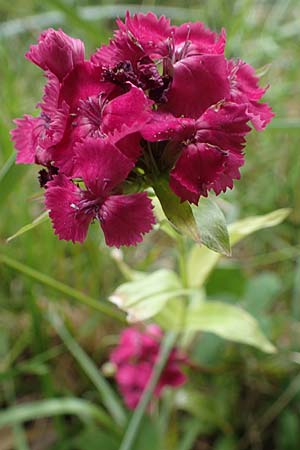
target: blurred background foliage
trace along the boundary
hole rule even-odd
[[[246,163],[235,189],[221,196],[221,203],[229,221],[250,215],[263,214],[282,207],[290,207],[294,210],[282,225],[247,238],[233,250],[233,258],[223,258],[207,282],[207,291],[210,298],[240,303],[259,319],[262,328],[279,350],[276,355],[266,355],[252,348],[227,342],[208,334],[201,335],[195,346],[189,386],[175,395],[169,393],[179,410],[170,417],[169,426],[164,430],[168,402],[162,404],[160,421],[155,416],[145,421],[135,450],[159,449],[198,450],[298,450],[300,439],[300,241],[300,169],[299,144],[300,117],[299,48],[300,8],[299,0],[183,0],[131,2],[90,0],[13,0],[0,0],[0,209],[0,384],[1,411],[16,404],[26,405],[35,400],[69,398],[87,403],[59,404],[52,420],[44,416],[50,404],[42,405],[25,427],[19,424],[15,417],[0,429],[0,450],[50,449],[55,450],[113,450],[117,448],[114,436],[103,427],[93,427],[84,409],[92,402],[100,407],[102,403],[80,351],[89,356],[88,361],[101,370],[111,346],[116,343],[120,329],[119,324],[90,309],[70,301],[90,298],[103,301],[124,279],[109,249],[105,247],[97,225],[93,227],[86,242],[81,246],[58,241],[47,222],[7,244],[5,239],[38,216],[43,209],[35,169],[13,164],[13,149],[8,134],[13,118],[35,112],[34,106],[41,97],[43,81],[40,71],[22,57],[43,28],[60,26],[68,33],[85,41],[87,50],[91,51],[107,41],[112,32],[115,17],[124,15],[125,10],[150,10],[168,15],[178,24],[187,20],[201,20],[214,30],[227,29],[227,57],[239,57],[254,65],[262,75],[262,85],[271,84],[266,97],[277,115],[264,133],[253,132],[246,148]],[[175,266],[171,240],[160,231],[153,231],[138,248],[124,250],[124,258],[134,269],[143,270]],[[49,320],[49,306],[62,317],[70,334],[66,334]],[[72,335],[81,347],[72,346]]]

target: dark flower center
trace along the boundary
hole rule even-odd
[[[157,103],[164,103],[167,101],[166,94],[170,86],[171,78],[169,74],[165,74],[161,75],[158,70],[157,66],[153,60],[146,55],[138,60],[134,68],[130,61],[125,61],[118,64],[112,68],[106,68],[104,72],[103,80],[112,82],[123,86],[128,82],[129,82],[142,89],[149,92],[148,93],[149,98]]]
[[[53,179],[53,176],[58,174],[59,169],[51,165],[50,165],[46,168],[48,169],[43,169],[39,171],[38,179],[41,188],[46,187],[46,184]]]

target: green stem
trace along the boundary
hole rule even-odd
[[[182,282],[182,284],[184,288],[188,288],[188,279],[186,263],[186,250],[185,241],[184,237],[180,236],[178,238],[178,244],[177,248],[178,254],[178,258],[179,270]]]
[[[38,271],[15,260],[3,254],[0,254],[0,261],[10,267],[36,280],[37,281],[54,289],[69,297],[73,298],[83,304],[122,322],[124,323],[125,321],[124,315],[118,311],[114,309],[108,304],[103,303],[98,301],[87,295],[67,285],[52,278],[45,274]]]
[[[120,447],[119,450],[132,450],[133,445],[137,436],[142,419],[149,403],[153,395],[156,386],[160,376],[168,359],[170,353],[175,343],[177,338],[177,334],[173,332],[168,332],[165,336],[161,343],[161,347],[158,359],[155,365],[149,382],[144,391],[138,406],[134,412]]]

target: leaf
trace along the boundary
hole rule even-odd
[[[217,263],[221,255],[207,248],[194,245],[189,254],[187,263],[188,283],[189,287],[201,287],[204,283],[212,270]],[[258,230],[274,226],[282,222],[289,214],[291,210],[289,209],[280,209],[265,215],[246,218],[229,225],[228,229],[231,245],[234,245],[248,235]]]
[[[229,232],[232,246],[248,235],[258,230],[266,228],[275,226],[281,223],[290,213],[292,209],[286,208],[282,208],[284,209],[279,209],[268,214],[260,216],[255,216],[246,218],[229,225]]]
[[[17,237],[36,227],[41,224],[45,222],[49,219],[48,212],[49,211],[44,211],[44,212],[30,223],[22,227],[13,235],[8,238],[7,238],[6,242],[8,243]]]
[[[212,270],[217,263],[221,256],[221,255],[217,253],[212,251],[205,247],[200,247],[195,245],[191,250],[188,256],[187,265],[188,285],[191,287],[201,287],[204,283]]]
[[[115,425],[106,413],[99,407],[85,400],[74,398],[57,398],[59,399],[40,400],[42,401],[31,402],[11,407],[5,410],[0,413],[0,428],[7,426],[12,426],[19,423],[38,419],[46,417],[50,417],[58,415],[74,414],[82,418],[96,419],[100,423],[113,431],[116,429]]]
[[[136,322],[150,318],[157,314],[171,298],[177,298],[185,292],[182,288],[179,278],[173,271],[162,269],[146,275],[142,278],[120,285],[112,295],[109,300],[127,313],[128,315],[127,319],[131,322]]]
[[[185,304],[182,300],[182,298],[170,298],[164,305],[161,309],[155,316],[155,321],[161,328],[165,330],[172,329],[180,329],[182,325],[182,321],[184,320],[185,308]]]
[[[180,298],[170,298],[164,306],[155,317],[155,322],[164,330],[182,330],[180,341],[180,346],[185,348],[189,348],[193,340],[194,336],[194,332],[185,331],[184,327],[186,315],[187,308],[192,305],[196,303],[201,302],[205,299],[205,292],[200,289],[195,290],[191,290],[186,293],[190,294],[184,299]]]
[[[260,349],[268,353],[274,353],[276,349],[263,334],[260,329],[258,323],[255,318],[241,308],[236,306],[216,301],[204,301],[189,308],[186,314],[186,318],[184,327],[184,331],[200,331],[211,332],[223,338],[237,342],[251,345]]]
[[[204,197],[200,199],[198,206],[192,205],[191,207],[201,238],[201,243],[210,249],[222,254],[229,256],[231,255],[229,236],[226,223],[226,220],[223,213],[216,203],[210,199]]]
[[[200,237],[196,223],[193,215],[192,210],[188,202],[181,203],[179,197],[174,194],[171,190],[169,186],[168,181],[164,179],[159,179],[154,185],[154,190],[161,204],[161,206],[166,216],[169,221],[178,232],[184,235],[189,237],[196,242],[200,242]]]

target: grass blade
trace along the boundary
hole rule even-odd
[[[112,430],[115,430],[115,425],[106,413],[100,408],[85,400],[74,398],[62,398],[58,399],[54,399],[44,400],[13,406],[5,410],[0,413],[0,428],[7,426],[13,426],[20,423],[37,419],[59,415],[73,414],[83,418],[90,418],[94,419],[99,423]]]
[[[125,424],[126,420],[126,415],[115,393],[103,376],[101,375],[99,370],[90,358],[74,339],[58,316],[52,311],[48,316],[49,321],[68,349],[77,361],[83,370],[97,388],[105,405],[117,424],[121,426]]]
[[[104,303],[97,300],[45,274],[40,272],[9,257],[3,254],[0,254],[0,261],[8,266],[29,277],[32,278],[40,283],[52,288],[61,293],[76,300],[82,304],[97,310],[98,311],[122,322],[126,322],[123,314],[116,310],[109,304]]]
[[[19,236],[29,231],[39,225],[47,221],[49,217],[48,216],[48,211],[45,211],[35,219],[29,224],[26,225],[22,227],[14,234],[8,238],[7,238],[6,242],[8,243]]]

